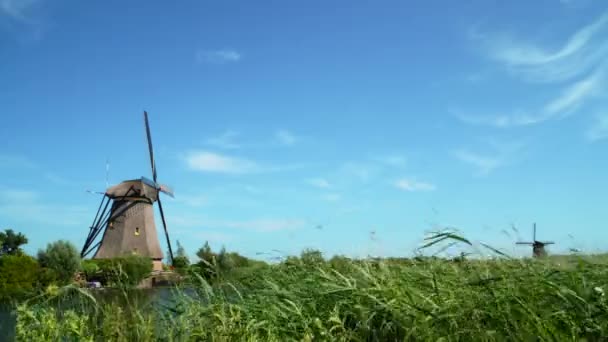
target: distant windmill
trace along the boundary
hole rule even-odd
[[[533,257],[537,258],[546,256],[546,252],[544,247],[547,245],[554,244],[554,242],[548,241],[544,242],[538,241],[536,239],[536,223],[534,223],[533,230],[533,238],[532,242],[518,242],[515,244],[522,245],[531,245],[533,248]]]
[[[107,188],[105,192],[81,252],[82,258],[95,251],[93,258],[112,258],[119,257],[129,254],[137,254],[151,258],[154,270],[158,271],[162,270],[162,264],[163,254],[161,250],[154,220],[153,204],[157,202],[169,251],[170,260],[173,261],[173,255],[160,196],[161,192],[173,197],[173,191],[168,187],[157,182],[157,174],[147,113],[143,112],[152,174],[152,179],[142,177],[138,179],[127,180]],[[106,165],[106,176],[109,169],[109,161]],[[96,239],[101,235],[101,240],[95,244]]]

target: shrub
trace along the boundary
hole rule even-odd
[[[81,259],[78,250],[73,244],[68,241],[62,240],[61,240],[48,244],[45,250],[38,250],[38,261],[42,267],[48,268],[56,273],[58,282],[62,284],[69,283],[73,278],[74,274],[81,269]]]
[[[95,260],[84,260],[81,264],[81,268],[83,273],[84,273],[85,278],[89,281],[93,281],[98,280],[95,278],[99,276],[100,268]]]
[[[88,281],[96,280],[105,285],[124,286],[136,286],[152,272],[152,262],[150,258],[134,255],[110,259],[96,259],[88,260],[83,263],[83,270]]]
[[[180,273],[185,273],[188,268],[190,264],[189,259],[185,256],[178,256],[174,257],[172,265],[177,272]]]

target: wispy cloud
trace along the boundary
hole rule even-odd
[[[304,163],[272,164],[262,163],[252,160],[246,158],[231,156],[214,152],[202,150],[187,152],[183,157],[183,159],[190,170],[204,172],[240,175],[245,174],[276,172],[282,172],[299,169],[311,165]]]
[[[218,136],[207,139],[207,143],[208,145],[225,149],[237,149],[242,146],[234,140],[239,136],[238,132],[231,130],[227,130]]]
[[[235,50],[231,49],[224,49],[222,50],[198,50],[196,54],[196,61],[199,63],[212,63],[219,64],[232,63],[240,61],[242,57],[240,53]]]
[[[593,125],[587,130],[586,134],[586,138],[590,141],[596,141],[608,138],[608,113],[604,113],[595,116]]]
[[[25,21],[27,12],[35,5],[41,1],[39,0],[0,0],[0,13],[21,21]]]
[[[177,202],[182,203],[188,206],[193,207],[200,207],[206,205],[208,202],[208,198],[206,195],[202,194],[193,195],[191,194],[180,194],[177,198],[173,199]]]
[[[39,193],[33,191],[16,189],[5,189],[0,192],[0,203],[32,203],[39,199],[40,196]]]
[[[524,126],[536,124],[549,120],[563,118],[569,116],[581,107],[589,100],[598,95],[601,87],[604,75],[603,71],[599,71],[586,78],[573,84],[565,89],[560,94],[549,101],[541,108],[533,112],[517,109],[509,113],[503,114],[475,115],[467,114],[460,111],[451,111],[457,118],[466,123],[478,125],[485,125],[504,128],[518,126]]]
[[[312,178],[307,180],[307,183],[315,187],[319,188],[326,189],[331,187],[331,185],[326,179],[322,178]]]
[[[16,155],[10,155],[0,154],[0,168],[5,168],[28,169],[33,169],[37,167],[37,164],[32,161],[24,156]]]
[[[551,83],[562,88],[560,93],[548,99],[544,105],[534,109],[522,109],[508,110],[501,113],[489,113],[482,115],[457,112],[455,116],[465,123],[502,127],[525,126],[566,117],[576,112],[603,92],[608,84],[608,44],[604,38],[608,33],[608,11],[595,21],[577,31],[558,48],[553,50],[544,47],[540,44],[527,41],[518,40],[507,34],[488,34],[473,30],[470,35],[475,42],[480,44],[488,57],[507,69],[511,74],[528,83]]]
[[[261,169],[257,163],[247,159],[233,157],[206,151],[190,152],[186,157],[186,161],[190,169],[197,171],[219,173],[240,174],[256,172]]]
[[[418,181],[413,179],[403,178],[396,181],[395,184],[396,187],[402,190],[410,192],[423,191],[433,191],[437,188],[435,185],[430,183]]]
[[[288,146],[293,145],[297,140],[296,136],[291,132],[287,130],[281,129],[283,130],[278,130],[275,134],[276,139],[282,144]]]
[[[333,202],[339,201],[342,197],[340,194],[334,193],[327,193],[329,194],[324,194],[322,197],[322,199],[326,201]]]
[[[304,226],[306,222],[305,220],[297,219],[273,218],[265,218],[246,220],[235,220],[213,219],[202,217],[179,217],[177,216],[172,218],[172,223],[182,229],[192,228],[227,229],[233,229],[265,233],[283,231],[297,229]]]
[[[599,64],[604,63],[608,54],[608,45],[603,38],[608,34],[608,12],[603,14],[594,22],[582,28],[576,32],[559,48],[553,51],[533,43],[515,39],[507,34],[486,34],[474,31],[471,35],[475,41],[480,42],[490,57],[495,60],[502,63],[511,71],[518,75],[522,75],[527,81],[540,82],[550,82],[568,80],[589,71]]]
[[[257,219],[259,220],[243,221],[229,221],[220,223],[222,226],[228,228],[233,228],[251,230],[259,232],[273,232],[289,230],[295,229],[304,225],[305,221],[301,220],[285,219]]]
[[[384,164],[397,167],[401,166],[405,166],[406,162],[406,158],[400,155],[390,155],[388,156],[380,156],[373,158],[377,161]]]
[[[50,201],[45,201],[44,197],[38,192],[29,190],[0,188],[0,216],[20,222],[36,224],[67,225],[82,225],[92,218],[89,217],[90,212],[89,208],[83,206],[70,204],[62,204]]]
[[[582,80],[573,84],[562,92],[562,94],[547,104],[543,109],[544,116],[552,117],[561,114],[568,114],[577,109],[587,100],[591,97],[598,94],[598,90],[602,85],[603,72],[597,72]]]
[[[461,161],[469,164],[475,167],[478,175],[487,175],[495,169],[503,165],[504,161],[499,157],[495,156],[483,155],[464,149],[460,149],[453,152],[454,156]]]

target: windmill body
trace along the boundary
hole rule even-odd
[[[145,123],[152,170],[153,179],[142,178],[124,181],[114,186],[108,188],[104,194],[81,252],[81,257],[84,257],[95,251],[93,258],[102,259],[121,257],[134,254],[151,258],[154,271],[162,271],[162,260],[164,256],[159,241],[154,218],[154,203],[158,204],[168,246],[171,260],[174,260],[160,197],[161,192],[173,197],[173,192],[169,187],[157,183],[157,177],[147,116],[147,112],[144,112]],[[101,241],[95,242],[101,235]]]
[[[108,189],[106,194],[112,201],[110,210],[111,214],[104,230],[100,245],[93,258],[113,258],[131,254],[135,254],[152,258],[154,270],[162,271],[162,264],[163,254],[160,245],[154,219],[154,211],[153,204],[158,200],[157,190],[141,179],[123,182]]]
[[[545,246],[548,245],[554,244],[554,242],[548,241],[543,242],[541,241],[536,240],[536,223],[534,223],[533,230],[533,238],[531,242],[518,242],[515,244],[522,245],[531,245],[532,247],[532,256],[536,258],[546,257],[547,253],[545,249]]]

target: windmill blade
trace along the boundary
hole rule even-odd
[[[149,151],[151,166],[152,172],[152,176],[155,183],[156,183],[157,177],[157,176],[154,157],[152,143],[150,130],[147,112],[145,110],[144,113],[144,117],[146,132]]]
[[[549,245],[554,244],[556,243],[552,241],[548,241],[546,242],[540,242],[544,245]]]
[[[173,264],[173,253],[171,243],[169,236],[165,219],[162,204],[160,197],[158,197],[158,201],[159,209],[164,230],[166,239],[167,240],[167,244],[169,251],[171,263]]]
[[[517,245],[532,245],[535,243],[531,242],[516,242]]]
[[[536,223],[534,223],[533,226],[533,241],[536,241]]]
[[[173,198],[174,198],[174,192],[172,188],[166,185],[162,184],[158,184],[158,190],[164,193]]]
[[[158,189],[158,184],[152,180],[149,180],[151,179],[145,177],[141,177],[141,181],[145,184],[155,189]]]

